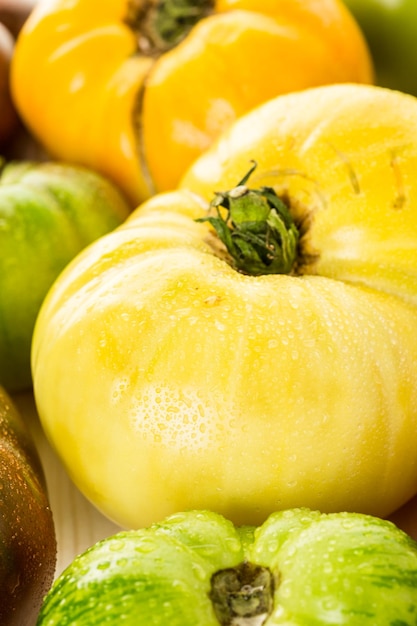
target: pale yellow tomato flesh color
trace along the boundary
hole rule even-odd
[[[88,249],[63,274],[47,298],[35,330],[33,358],[35,393],[42,422],[77,485],[105,514],[126,526],[146,525],[175,511],[193,508],[213,508],[237,523],[258,523],[274,510],[302,505],[326,511],[352,510],[387,516],[417,492],[417,310],[416,306],[417,222],[413,205],[417,151],[408,133],[417,126],[417,100],[375,88],[350,85],[323,88],[280,98],[246,117],[189,171],[181,191],[157,195],[135,211],[123,226]],[[260,163],[255,185],[267,179],[289,194],[305,223],[309,219],[304,248],[317,250],[304,275],[248,276],[237,272],[218,255],[210,225],[193,221],[204,212],[211,190],[232,187],[246,170],[251,157]],[[403,148],[400,188],[391,151]],[[360,184],[359,192],[351,181],[352,162]],[[395,201],[399,187],[407,199],[398,207]],[[352,107],[351,119],[342,114]]]

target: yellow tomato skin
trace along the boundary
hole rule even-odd
[[[302,241],[304,258],[303,272],[365,285],[400,296],[417,305],[417,221],[415,216],[417,197],[416,173],[417,165],[417,144],[413,139],[417,123],[417,102],[414,97],[378,87],[351,85],[331,85],[325,88],[307,90],[302,94],[288,94],[266,103],[236,122],[231,129],[223,134],[219,141],[192,165],[179,184],[209,200],[216,190],[232,188],[254,160],[259,164],[250,181],[252,186],[271,185],[281,194],[290,198],[293,211],[307,232]]]
[[[32,357],[35,396],[42,424],[76,484],[101,511],[125,527],[147,525],[175,511],[206,507],[220,512],[238,524],[258,523],[274,510],[303,505],[324,511],[353,510],[386,517],[417,493],[417,318],[415,269],[417,264],[416,178],[410,175],[416,169],[417,149],[410,138],[417,125],[417,101],[405,95],[376,88],[352,85],[319,88],[308,93],[280,97],[237,123],[240,130],[252,128],[252,133],[229,134],[191,169],[181,190],[158,194],[139,207],[120,228],[93,244],[66,268],[44,302],[35,330]],[[305,249],[314,244],[316,256],[299,275],[250,276],[235,271],[222,257],[211,227],[194,219],[206,214],[209,189],[224,190],[236,184],[247,170],[249,155],[260,163],[250,183],[264,184],[266,172],[285,169],[282,152],[289,159],[286,184],[298,178],[289,173],[295,169],[321,190],[317,196],[301,186]],[[393,188],[380,161],[400,139],[406,147],[400,164],[407,200],[400,208],[392,205]],[[344,159],[336,159],[337,150],[354,161],[362,193],[352,193]],[[369,109],[374,123],[367,135],[361,125]],[[377,135],[378,122],[384,130],[385,142],[368,144]],[[318,113],[336,111],[338,101],[343,109],[328,120]],[[292,200],[299,187],[282,187]],[[342,103],[349,102],[354,116],[345,116]]]
[[[88,165],[113,178],[126,192],[135,204],[157,191],[174,188],[187,167],[237,117],[264,101],[281,93],[332,82],[373,82],[373,68],[365,40],[344,4],[338,0],[285,0],[257,2],[250,0],[214,0],[211,14],[200,20],[177,46],[155,58],[138,51],[138,35],[125,22],[130,4],[127,0],[110,0],[103,6],[89,0],[47,0],[33,11],[18,39],[12,66],[13,96],[21,116],[33,133],[53,156]]]

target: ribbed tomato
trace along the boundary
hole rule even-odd
[[[12,65],[12,83],[14,99],[22,117],[33,133],[54,157],[85,164],[113,178],[136,203],[154,192],[173,188],[189,164],[236,118],[262,102],[279,94],[321,84],[341,82],[371,82],[373,78],[372,64],[363,35],[341,0],[178,0],[151,2],[125,0],[108,0],[100,6],[90,0],[50,0],[34,9],[19,37]]]

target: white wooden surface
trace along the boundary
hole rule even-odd
[[[32,430],[42,461],[46,477],[50,502],[55,524],[58,547],[56,574],[57,577],[78,553],[79,554],[99,540],[117,532],[120,528],[102,515],[85,499],[69,478],[63,466],[47,441],[42,431],[36,411],[32,393],[26,393],[14,396],[14,401]]]

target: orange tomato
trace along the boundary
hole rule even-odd
[[[322,84],[341,82],[373,82],[373,69],[365,40],[352,16],[339,0],[221,0],[142,2],[133,3],[126,0],[109,0],[102,6],[88,0],[47,0],[34,9],[19,37],[12,67],[13,94],[21,115],[33,133],[53,156],[93,167],[114,179],[136,203],[155,192],[173,188],[187,167],[235,119],[262,102],[282,93]]]

